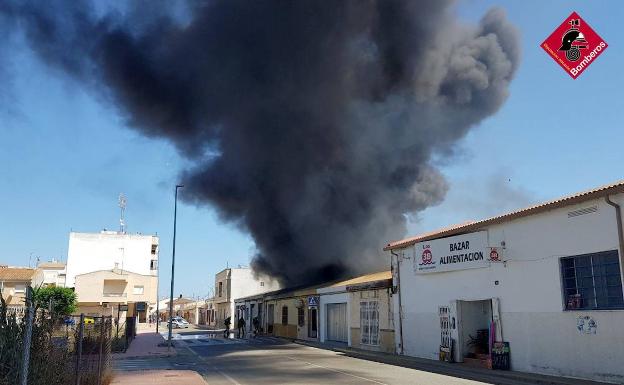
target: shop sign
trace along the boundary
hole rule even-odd
[[[430,273],[488,267],[491,256],[491,248],[488,247],[486,230],[473,233],[422,242],[415,244],[414,265],[414,273],[419,274]]]

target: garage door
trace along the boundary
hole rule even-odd
[[[347,342],[347,303],[336,303],[334,304],[327,304],[327,340],[342,342]]]

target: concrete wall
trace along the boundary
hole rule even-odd
[[[70,232],[67,265],[66,287],[75,287],[75,279],[76,275],[102,270],[110,270],[115,268],[115,263],[121,269],[138,274],[157,276],[157,270],[150,268],[151,260],[158,260],[158,237],[149,235],[143,235],[121,234],[114,232],[90,233],[80,233]],[[156,252],[152,255],[152,245],[156,245]]]
[[[393,353],[396,351],[395,342],[393,303],[389,288],[385,289],[381,289],[352,292],[348,293],[349,304],[350,322],[349,326],[351,339],[350,346],[360,349],[386,352]],[[361,344],[360,301],[377,301],[379,308],[379,331],[380,341],[379,345],[375,345]]]
[[[620,330],[624,322],[624,310],[580,311],[565,311],[559,262],[561,257],[618,249],[618,243],[615,210],[601,199],[577,205],[570,206],[492,226],[486,229],[489,246],[499,247],[505,242],[503,257],[507,263],[493,263],[485,268],[414,275],[415,249],[411,247],[399,251],[401,292],[403,312],[403,335],[405,355],[437,359],[440,340],[438,306],[448,306],[458,300],[482,300],[499,297],[503,339],[510,342],[512,370],[588,378],[616,382],[624,382],[624,333]],[[581,334],[577,328],[577,320],[583,316],[591,316],[597,323],[596,334]],[[568,218],[568,211],[597,205],[597,212]],[[621,194],[611,199],[624,206]],[[395,308],[395,319],[398,319],[398,308]],[[397,268],[395,260],[393,270]]]

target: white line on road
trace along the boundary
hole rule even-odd
[[[224,372],[215,367],[212,369],[224,377],[228,380],[234,385],[242,385]]]
[[[382,385],[388,385],[388,384],[371,379],[362,377],[349,373],[328,367],[316,364],[301,360],[291,357],[286,356],[285,358],[287,358],[294,361],[298,361],[306,364],[312,366],[324,369],[338,373],[356,378],[362,380]]]

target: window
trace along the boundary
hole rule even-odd
[[[221,297],[222,295],[223,284],[224,283],[220,282],[218,284],[218,296]]]
[[[262,287],[264,286],[264,282],[262,280],[260,283],[261,288]]]
[[[157,270],[158,268],[158,261],[156,259],[152,259],[150,262],[150,270]]]
[[[282,325],[287,325],[288,323],[288,308],[287,306],[283,306],[282,309]]]
[[[151,254],[154,255],[157,253],[157,245],[152,244],[151,247]]]
[[[360,304],[360,322],[361,340],[361,344],[372,345],[379,345],[379,309],[377,301],[362,301]]]
[[[133,288],[133,294],[136,295],[143,295],[144,293],[144,286],[140,285],[135,285]]]
[[[585,309],[624,309],[624,303],[618,253],[615,249],[611,251],[561,258],[561,264],[562,284],[565,308],[566,310]]]
[[[26,285],[22,284],[16,284],[14,288],[14,292],[17,293],[25,293],[26,291]]]
[[[304,307],[299,307],[298,310],[298,324],[299,326],[303,326],[305,323],[305,311]]]

